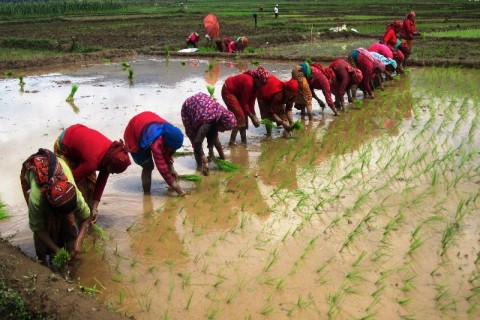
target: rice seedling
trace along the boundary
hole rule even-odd
[[[24,78],[24,76],[23,75],[19,75],[18,77],[19,81],[19,85],[21,86],[25,85]]]
[[[178,157],[189,156],[194,154],[194,152],[178,151],[176,151],[173,155],[174,158]]]
[[[187,299],[186,305],[185,306],[185,310],[189,310],[190,305],[193,297],[194,292],[193,290]]]
[[[125,297],[124,292],[121,290],[119,290],[119,305],[123,305],[123,304]]]
[[[202,177],[200,175],[192,174],[187,174],[183,175],[179,175],[178,178],[181,180],[195,182],[200,182],[202,181]]]
[[[128,79],[132,80],[134,77],[134,70],[131,68],[129,68],[127,69],[128,73]]]
[[[121,61],[121,66],[125,69],[130,67],[130,64],[127,62],[123,61],[122,63]]]
[[[0,220],[6,219],[9,216],[6,214],[6,210],[5,205],[0,199]]]
[[[227,172],[233,172],[241,170],[241,167],[229,161],[222,159],[218,158],[214,158],[213,161],[217,166],[220,170]]]
[[[216,318],[219,311],[219,309],[212,306],[211,306],[206,310],[206,314],[207,319],[212,320]]]
[[[269,256],[265,265],[263,269],[264,272],[268,272],[268,271],[272,266],[278,259],[278,253],[277,248],[274,248],[269,254]]]
[[[267,303],[268,304],[265,304],[262,308],[260,312],[263,315],[270,315],[272,312],[273,314],[274,308],[271,304]]]
[[[99,234],[102,239],[107,239],[108,237],[107,233],[104,230],[104,229],[97,224],[95,223],[91,223],[92,228]]]
[[[292,129],[295,130],[301,130],[303,128],[303,124],[302,124],[301,120],[296,120],[291,126]]]
[[[214,94],[215,90],[215,86],[211,85],[207,85],[207,90],[210,95],[210,98],[215,99]]]
[[[55,254],[51,260],[52,265],[55,269],[59,270],[67,263],[69,258],[69,254],[67,250],[64,248],[60,248]]]
[[[71,91],[69,95],[66,100],[67,101],[72,101],[74,100],[74,96],[78,89],[78,85],[76,84],[72,84],[71,89]]]
[[[261,125],[262,124],[269,130],[273,129],[275,125],[273,121],[267,118],[265,118],[260,121]]]

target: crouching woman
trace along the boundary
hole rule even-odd
[[[23,193],[28,206],[29,226],[32,231],[36,254],[39,260],[48,263],[60,248],[67,248],[71,259],[76,258],[79,253],[90,223],[90,210],[81,193],[77,188],[71,171],[63,159],[55,156],[50,150],[40,149],[37,153],[32,155],[23,163],[20,176]]]

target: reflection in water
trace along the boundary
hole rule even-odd
[[[67,100],[66,102],[68,103],[74,112],[75,113],[79,113],[80,111],[80,110],[75,104],[73,100]]]

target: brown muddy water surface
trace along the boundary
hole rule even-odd
[[[414,70],[400,79],[387,83],[385,91],[360,106],[351,105],[340,117],[334,117],[329,109],[323,113],[314,103],[315,119],[288,139],[282,138],[281,130],[275,130],[272,139],[265,138],[265,128],[249,128],[249,147],[227,147],[229,132],[220,136],[229,159],[245,168],[239,173],[225,173],[214,170],[199,183],[180,182],[191,193],[185,198],[175,197],[156,171],[151,196],[142,195],[139,166],[132,164],[124,174],[110,176],[100,207],[98,224],[109,234],[105,240],[92,232],[86,240],[80,262],[69,267],[71,278],[84,286],[95,288],[99,299],[113,308],[129,312],[139,319],[240,319],[413,318],[423,319],[480,317],[479,272],[480,121],[479,74],[473,70],[427,68]],[[200,91],[206,92],[206,84],[215,80],[215,95],[222,102],[220,92],[225,79],[243,69],[256,67],[247,62],[214,61],[218,76],[208,71],[210,61],[140,57],[130,63],[135,75],[133,82],[119,63],[90,66],[25,77],[23,89],[15,78],[0,80],[0,116],[1,176],[0,195],[11,217],[0,223],[0,233],[30,256],[34,256],[33,243],[18,177],[21,163],[40,147],[50,148],[62,129],[74,123],[81,123],[98,130],[113,140],[122,137],[125,126],[133,115],[146,110],[154,111],[181,128],[180,107],[186,98]],[[282,80],[288,80],[293,64],[273,63],[261,64]],[[193,156],[183,156],[175,159],[175,167],[180,174],[196,173]],[[73,105],[65,102],[73,82],[79,85]],[[182,151],[192,151],[191,146],[186,142]]]

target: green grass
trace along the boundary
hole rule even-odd
[[[480,29],[473,29],[459,30],[439,31],[435,31],[426,33],[422,36],[426,38],[431,37],[452,38],[467,38],[476,39],[480,38]]]
[[[6,219],[8,216],[6,212],[6,206],[0,199],[0,220]]]

